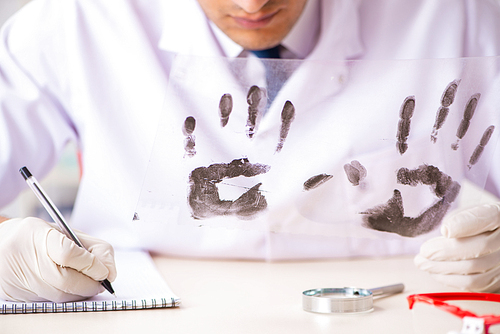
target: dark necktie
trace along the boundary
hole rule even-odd
[[[276,59],[280,58],[280,47],[279,45],[269,49],[254,51],[250,51],[253,53],[259,58]]]
[[[286,73],[281,73],[275,69],[273,71],[272,68],[273,64],[276,65],[274,62],[263,61],[266,73],[266,82],[269,104],[271,104],[287,78]],[[256,51],[250,51],[254,54],[259,58],[266,59],[276,59],[280,58],[280,46],[278,46],[268,49]]]

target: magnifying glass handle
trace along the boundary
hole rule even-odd
[[[374,297],[377,296],[386,296],[403,292],[404,290],[404,284],[399,283],[399,284],[392,285],[375,288],[369,289],[372,293]]]

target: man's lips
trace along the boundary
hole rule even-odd
[[[233,16],[233,18],[240,27],[247,29],[255,29],[262,28],[268,25],[269,23],[274,17],[278,12],[279,11],[275,11],[275,12],[269,14],[257,16]]]

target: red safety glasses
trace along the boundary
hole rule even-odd
[[[500,303],[500,294],[486,293],[460,292],[451,292],[447,293],[439,293],[417,294],[411,295],[407,297],[409,304],[409,308],[412,309],[415,303],[419,302],[431,305],[439,309],[443,310],[464,320],[464,329],[467,321],[470,322],[479,323],[473,319],[477,319],[484,327],[479,330],[481,331],[470,331],[470,333],[482,333],[488,334],[491,326],[496,324],[500,324],[500,315],[488,314],[480,315],[470,311],[461,308],[457,306],[446,302],[447,301],[473,301],[496,302]],[[463,329],[461,333],[469,333]]]

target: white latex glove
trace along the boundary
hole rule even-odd
[[[80,300],[93,296],[105,290],[99,281],[106,279],[113,281],[116,276],[113,248],[108,243],[78,231],[74,231],[88,251],[78,246],[71,240],[61,233],[51,224],[37,218],[27,218],[23,219],[10,219],[0,224],[0,298],[12,301],[45,301],[62,302]]]
[[[437,280],[452,287],[477,292],[495,292],[500,290],[500,203],[496,203],[473,207],[444,219],[441,229],[442,236],[429,240],[422,245],[419,254],[415,258],[415,263],[418,268],[427,271]]]

